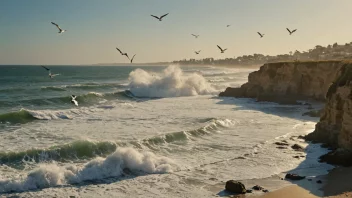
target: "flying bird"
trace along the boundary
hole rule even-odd
[[[78,106],[78,102],[76,100],[77,96],[73,95],[71,95],[71,103],[77,106]]]
[[[120,49],[116,47],[116,48],[122,56],[126,56],[129,60],[129,57],[127,53],[123,53]]]
[[[195,51],[195,55],[196,53],[198,55],[201,51],[200,49],[199,51]]]
[[[42,67],[48,71],[49,73],[49,77],[52,78],[55,76],[59,75],[61,74],[52,74],[50,69],[44,66],[40,66]]]
[[[68,30],[64,30],[59,27],[59,25],[53,22],[50,23],[54,25],[58,28],[59,32],[58,33],[60,34],[65,32],[66,31]]]
[[[134,55],[133,55],[132,59],[130,59],[131,64],[132,63],[134,58],[136,54]]]
[[[151,16],[159,20],[160,21],[162,21],[163,18],[169,14],[169,13],[166,14],[159,17],[152,15]]]
[[[227,25],[227,27],[230,27],[230,25]]]
[[[261,34],[260,32],[256,32],[259,34],[260,38],[263,38],[264,34]]]
[[[223,49],[218,45],[216,46],[220,49],[221,53],[223,53],[228,49]]]
[[[286,28],[290,35],[292,35],[295,31],[296,33],[297,29],[292,30],[292,31],[288,28]]]
[[[190,34],[196,38],[197,38],[201,35]]]

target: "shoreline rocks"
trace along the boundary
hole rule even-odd
[[[296,151],[304,152],[305,149],[301,146],[297,144],[293,144],[295,145],[291,146],[292,149]]]
[[[305,179],[305,176],[300,176],[296,174],[292,174],[288,173],[287,175],[286,173],[285,179],[296,180],[300,180]]]
[[[247,190],[246,189],[243,183],[233,180],[230,180],[226,182],[225,189],[230,192],[234,193],[245,194]]]

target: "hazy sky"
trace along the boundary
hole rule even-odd
[[[186,58],[202,58],[206,57],[223,58],[256,53],[272,55],[296,50],[307,50],[317,45],[327,45],[335,42],[344,43],[352,41],[351,0],[199,0],[62,0],[58,1],[40,0],[1,0],[0,5],[0,64],[83,64],[127,62],[126,58],[119,55],[114,47],[118,47],[132,55],[136,53],[135,62],[148,62],[171,61]],[[50,24],[52,20],[68,31],[61,35],[57,34],[57,28]],[[170,13],[161,23],[149,15],[160,15]],[[220,54],[216,44],[228,49],[225,54]],[[289,37],[286,27],[299,30]],[[261,40],[257,34],[258,30],[266,36]],[[202,35],[198,39],[192,38],[191,33]],[[196,56],[193,50],[202,50],[201,54]],[[229,28],[225,26],[231,24]]]

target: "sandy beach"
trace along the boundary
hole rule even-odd
[[[260,191],[255,191],[254,189],[252,193],[249,193],[240,195],[232,194],[224,190],[225,182],[220,184],[208,187],[210,188],[208,189],[215,193],[217,197],[230,197],[243,198],[247,197],[274,198],[282,197],[287,198],[305,198],[328,197],[335,198],[348,197],[352,197],[352,168],[338,167],[331,171],[326,175],[319,176],[313,177],[308,177],[302,180],[298,181],[282,180],[285,174],[276,175],[269,178],[261,179],[245,180],[241,181],[246,187],[246,189],[250,189],[254,186],[257,185],[261,186],[265,189],[269,190],[268,194]],[[321,183],[317,183],[320,179]]]
[[[257,196],[263,198],[275,198],[279,197],[292,198],[305,198],[326,197],[337,198],[348,197],[352,197],[352,168],[338,167],[333,170],[327,175],[322,176],[315,178],[322,181],[322,186],[315,185],[316,181],[313,180],[309,183],[304,181],[304,180],[292,185],[287,186],[269,193]]]

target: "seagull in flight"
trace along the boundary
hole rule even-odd
[[[59,27],[59,25],[53,22],[50,23],[54,25],[58,28],[59,32],[58,33],[60,34],[65,32],[66,31],[68,30],[64,30]]]
[[[227,27],[230,27],[230,25],[227,25]]]
[[[49,73],[49,77],[52,78],[58,75],[61,75],[59,74],[52,74],[50,69],[44,66],[40,66],[42,67],[48,71]]]
[[[78,102],[76,100],[77,96],[73,95],[71,95],[71,103],[75,105],[76,106],[78,106]]]
[[[259,34],[260,38],[263,38],[264,34],[261,34],[260,32],[256,32]]]
[[[195,51],[195,55],[196,53],[198,55],[201,51],[200,49],[199,51]]]
[[[292,31],[288,28],[286,28],[290,35],[292,35],[295,31],[296,33],[297,29],[292,30]]]
[[[120,49],[116,47],[116,48],[122,56],[126,56],[129,60],[129,57],[127,53],[123,53]]]
[[[132,63],[134,58],[136,54],[134,54],[132,58],[133,59],[130,59],[131,64]]]
[[[223,49],[218,45],[216,46],[220,49],[221,53],[223,53],[228,49]]]
[[[196,38],[197,38],[201,35],[190,34]]]
[[[153,17],[159,20],[159,21],[163,21],[161,20],[169,14],[168,12],[167,14],[165,14],[159,17],[158,17],[154,15],[150,15]]]

